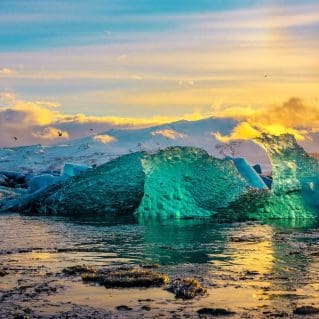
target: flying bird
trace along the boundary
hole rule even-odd
[[[58,131],[58,136],[61,137],[63,136],[63,132],[62,131]]]
[[[15,135],[13,138],[16,142],[18,139]]]

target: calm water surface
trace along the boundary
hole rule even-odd
[[[157,263],[161,265],[160,270],[172,276],[199,276],[208,288],[210,295],[189,305],[189,307],[215,306],[231,308],[237,311],[245,311],[256,312],[255,317],[263,311],[286,311],[300,305],[319,303],[319,230],[318,223],[314,221],[289,221],[291,222],[217,224],[210,220],[180,220],[161,222],[138,222],[121,218],[75,218],[22,216],[17,214],[0,215],[0,265],[20,270],[11,275],[0,278],[0,291],[4,292],[12,289],[25,277],[27,281],[38,280],[23,271],[40,268],[45,272],[60,272],[66,266],[78,264],[89,264],[100,266],[124,264]],[[50,297],[52,302],[59,303],[66,299],[71,302],[106,308],[112,307],[124,301],[134,307],[136,300],[150,293],[136,290],[127,292],[88,286],[84,289],[82,282],[74,281],[59,293]],[[165,290],[153,289],[152,296],[166,301],[175,299]],[[42,305],[41,311],[45,314],[50,314],[53,310]]]

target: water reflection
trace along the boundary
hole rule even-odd
[[[240,267],[247,270],[263,272],[272,268],[277,269],[281,263],[288,264],[295,266],[307,261],[296,254],[286,255],[292,242],[288,241],[290,233],[297,233],[304,234],[309,230],[318,228],[318,222],[312,219],[296,220],[278,220],[260,223],[245,223],[219,224],[210,219],[196,219],[155,221],[145,220],[137,220],[133,217],[114,216],[94,218],[81,216],[76,218],[72,217],[54,217],[50,218],[44,217],[36,219],[47,227],[47,223],[54,225],[58,222],[60,226],[56,232],[64,236],[68,243],[72,242],[77,248],[83,247],[99,251],[103,250],[117,253],[119,257],[128,257],[133,256],[139,260],[147,260],[164,264],[195,263],[212,263],[219,261]],[[232,242],[231,237],[244,237],[254,236],[261,240],[252,241]],[[277,239],[281,232],[286,236],[284,242]]]
[[[236,293],[245,299],[250,298],[252,303],[269,304],[275,307],[289,306],[291,302],[304,302],[305,295],[310,301],[313,296],[318,297],[319,281],[319,240],[318,223],[314,220],[280,220],[267,223],[246,223],[218,224],[209,219],[199,220],[170,220],[158,222],[129,220],[117,217],[101,218],[30,217],[15,215],[2,215],[0,219],[0,235],[1,251],[31,248],[30,253],[13,255],[17,264],[34,265],[38,263],[58,268],[65,263],[84,263],[101,264],[153,262],[163,265],[169,269],[182,264],[191,265],[206,265],[199,274],[216,285],[210,295],[217,299],[231,304]],[[0,260],[4,261],[7,255],[2,253]]]
[[[156,224],[157,223],[146,224],[143,235],[145,246],[144,254],[146,259],[162,264],[198,263],[207,263],[210,259],[210,254],[219,254],[223,251],[225,243],[225,233],[227,233],[229,225],[214,224],[208,219],[206,220],[169,220]]]
[[[230,238],[226,246],[226,252],[230,257],[229,268],[237,272],[255,272],[259,274],[264,274],[269,272],[273,266],[274,260],[275,259],[272,239],[273,233],[273,228],[268,225],[242,225],[242,226],[232,229]],[[230,240],[233,238],[239,240]]]

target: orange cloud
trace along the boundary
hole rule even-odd
[[[212,135],[214,135],[219,142],[227,143],[233,140],[245,139],[249,140],[254,138],[260,135],[260,132],[249,124],[248,122],[242,122],[236,126],[232,132],[229,136],[224,136],[222,135],[218,132],[213,132]]]
[[[175,130],[171,129],[163,129],[161,130],[157,130],[152,132],[151,134],[154,136],[162,136],[168,139],[173,140],[180,138],[184,138],[187,136],[184,134],[180,133]]]
[[[18,99],[13,93],[9,92],[4,92],[0,94],[0,113],[2,116],[4,123],[8,126],[19,127],[23,126],[42,125],[48,125],[59,119],[62,116],[54,109],[59,107],[59,103],[54,102],[42,101],[29,101]]]
[[[93,137],[93,140],[97,141],[101,143],[106,144],[116,141],[117,139],[112,136],[105,134],[101,135],[97,135]]]
[[[265,108],[261,111],[252,112],[244,117],[235,113],[233,115],[234,118],[239,118],[242,120],[234,129],[230,135],[226,136],[222,136],[219,132],[213,133],[217,139],[223,142],[229,142],[230,140],[243,139],[251,139],[259,136],[263,131],[273,135],[279,135],[285,133],[293,134],[298,140],[304,140],[307,136],[308,133],[319,130],[319,107],[314,105],[304,103],[304,101],[299,98],[292,98],[278,106],[272,106],[267,109]],[[231,111],[227,110],[224,114],[231,115]],[[224,115],[222,111],[219,116],[223,117]]]
[[[89,116],[82,114],[69,115],[61,112],[59,108],[60,104],[56,102],[44,101],[29,101],[21,99],[11,92],[0,92],[0,145],[5,146],[13,146],[40,143],[48,144],[62,139],[77,138],[82,137],[90,134],[94,131],[99,132],[107,130],[111,128],[143,128],[184,119],[198,119],[204,117],[198,112],[190,113],[183,116],[155,116],[147,118],[120,117],[112,116]],[[171,139],[183,136],[180,133],[169,130],[155,133]],[[115,141],[109,135],[102,134],[95,137],[95,140],[106,144]]]
[[[4,68],[0,69],[0,76],[8,76],[13,74],[13,70],[12,70],[8,68]]]
[[[20,145],[34,143],[47,143],[69,138],[77,138],[92,134],[91,132],[102,132],[112,128],[144,128],[176,121],[181,119],[188,120],[196,120],[210,116],[233,118],[237,120],[238,124],[229,135],[223,135],[218,132],[211,132],[219,141],[224,142],[241,139],[248,140],[259,136],[262,131],[275,135],[286,133],[294,134],[298,140],[305,140],[310,132],[319,132],[319,107],[313,103],[306,102],[299,98],[292,98],[281,104],[255,109],[250,106],[224,107],[220,106],[214,109],[209,113],[194,112],[178,116],[155,116],[147,118],[140,118],[108,116],[89,116],[82,114],[69,115],[61,112],[59,108],[59,103],[46,101],[28,101],[17,98],[12,92],[2,92],[0,96],[0,145]],[[172,129],[166,129],[156,130],[150,133],[154,136],[161,136],[173,140],[186,137],[185,135]],[[96,136],[95,140],[106,144],[114,141],[110,135],[101,134]],[[19,137],[18,142],[14,137]],[[59,131],[63,133],[60,137]]]
[[[32,137],[33,136],[40,139],[48,140],[53,141],[51,140],[56,140],[57,138],[64,139],[68,139],[69,137],[69,135],[67,131],[60,130],[54,127],[46,127],[41,131],[37,131],[32,133]]]

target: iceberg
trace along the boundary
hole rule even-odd
[[[34,176],[28,181],[28,187],[30,192],[32,193],[38,191],[47,187],[53,184],[58,182],[58,181],[62,180],[62,177],[49,174],[44,174],[40,175]]]
[[[144,189],[144,174],[141,163],[141,159],[142,153],[135,153],[119,157],[96,168],[84,171],[80,174],[49,186],[21,203],[15,208],[24,213],[55,214],[60,214],[64,215],[81,214],[87,215],[92,214],[103,214],[107,213],[128,214],[133,213],[139,204],[143,195]]]
[[[52,185],[22,203],[18,208],[21,212],[47,214],[135,214],[139,217],[146,218],[164,218],[173,217],[177,218],[200,217],[206,217],[216,214],[218,209],[226,206],[251,188],[248,184],[240,175],[232,162],[210,157],[207,152],[200,149],[189,147],[171,147],[153,154],[142,152],[134,153],[122,156],[96,168],[85,171],[79,175],[71,177],[64,181]]]
[[[271,180],[264,179],[243,159],[218,159],[209,155],[206,151],[198,148],[176,146],[157,151],[153,153],[137,152],[121,156],[98,167],[86,170],[81,173],[39,189],[35,193],[19,202],[13,209],[26,213],[53,214],[86,214],[134,214],[141,219],[209,217],[232,221],[236,220],[282,218],[311,218],[317,216],[319,208],[319,162],[307,154],[297,143],[292,135],[270,136],[264,134],[255,141],[264,148],[271,162],[273,179],[271,189],[265,184],[264,180],[271,185]]]
[[[87,170],[93,168],[90,166],[77,164],[69,163],[65,163],[61,171],[61,176],[66,177],[70,177],[78,175],[81,173],[86,171]]]
[[[260,146],[264,148],[270,160],[272,167],[272,174],[273,180],[270,192],[258,192],[254,191],[241,197],[238,202],[233,202],[225,213],[230,214],[240,211],[245,218],[256,219],[289,219],[312,218],[317,216],[319,212],[319,203],[318,199],[319,191],[319,162],[315,159],[309,156],[290,134],[285,134],[278,136],[272,136],[267,134],[263,134],[255,140]]]
[[[3,185],[7,183],[7,176],[2,174],[0,174],[0,185]]]
[[[27,189],[21,188],[13,188],[4,186],[0,186],[0,212],[3,211],[7,211],[12,209],[16,209],[17,205],[23,200],[21,199],[28,197],[28,194]]]
[[[247,191],[249,187],[248,183],[243,179],[237,171],[233,162],[210,157],[207,152],[200,149],[189,147],[171,147],[159,152],[155,154],[146,154],[142,159],[142,163],[145,174],[144,196],[140,205],[137,211],[138,216],[145,218],[152,217],[150,218],[159,217],[163,218],[172,217],[184,218],[191,217],[202,217],[214,215],[220,207],[225,207],[231,202]]]
[[[300,191],[311,181],[315,182],[319,176],[319,161],[309,156],[302,147],[298,145],[293,135],[285,134],[278,136],[274,136],[263,134],[255,140],[260,146],[264,148],[270,160],[272,167],[272,174],[273,180],[272,191],[276,194],[290,193],[296,191]]]
[[[260,177],[252,166],[250,166],[244,158],[234,158],[228,157],[225,159],[228,159],[234,162],[236,168],[240,174],[247,182],[251,187],[259,189],[268,189],[267,185],[266,185],[261,177]]]

